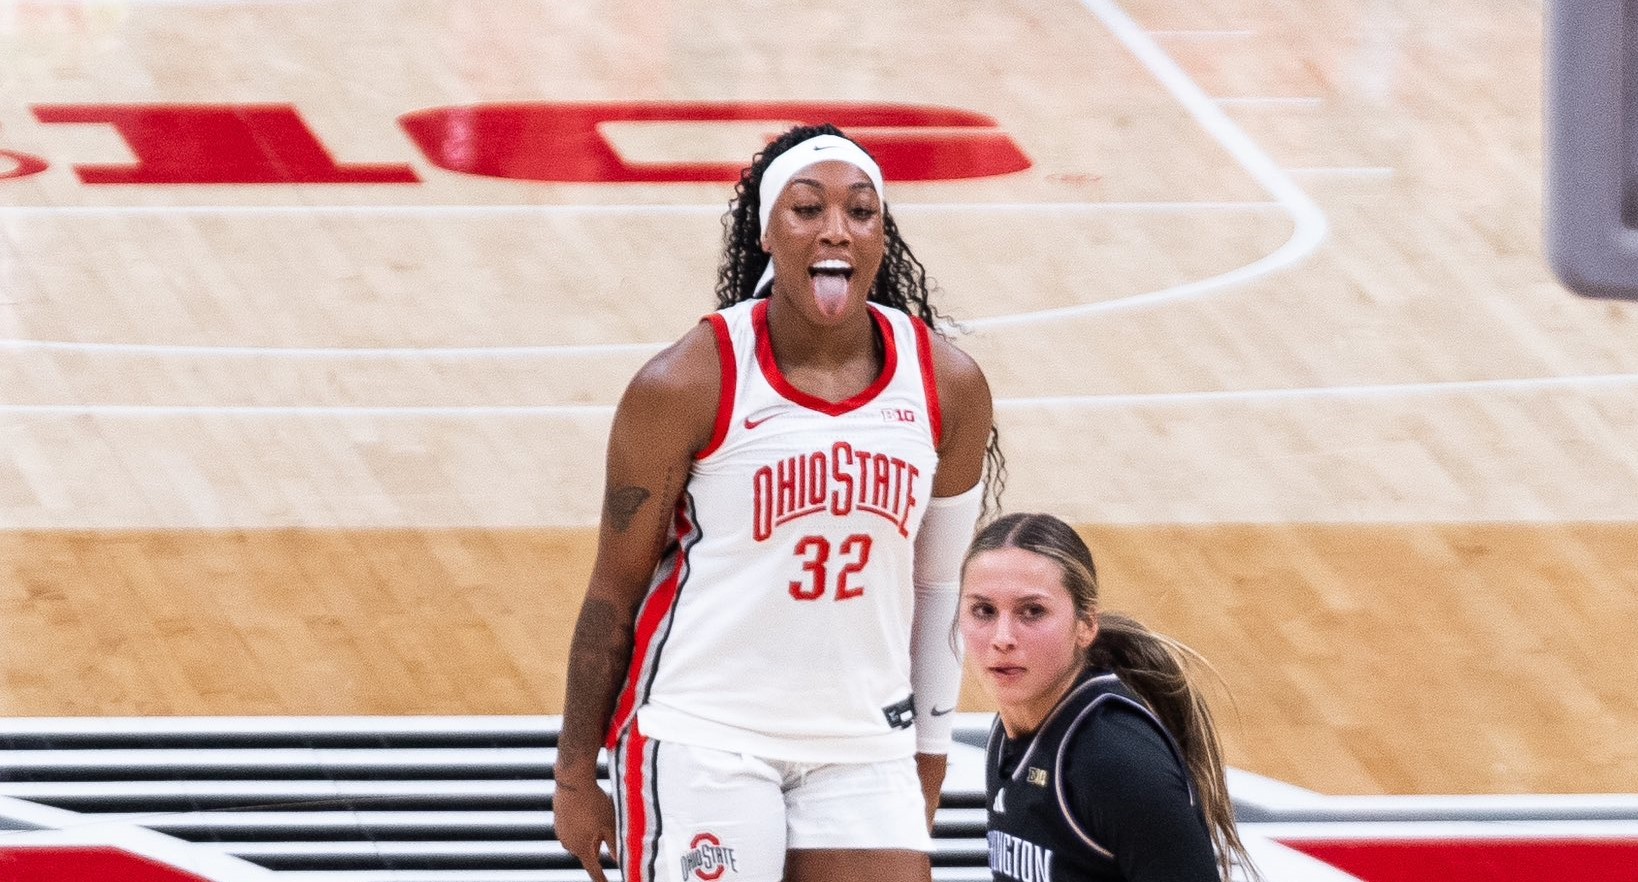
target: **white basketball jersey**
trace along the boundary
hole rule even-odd
[[[884,368],[872,386],[845,402],[832,403],[796,390],[779,372],[767,333],[767,300],[751,300],[710,315],[722,366],[721,402],[712,443],[697,457],[674,516],[671,541],[638,614],[633,664],[614,716],[615,733],[636,713],[644,736],[805,763],[879,761],[913,754],[909,678],[913,542],[934,485],[940,417],[926,324],[896,309],[869,306],[885,347]]]

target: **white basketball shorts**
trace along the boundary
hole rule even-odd
[[[616,745],[610,770],[615,792],[620,860],[626,882],[774,882],[782,880],[787,849],[893,849],[931,851],[923,798],[914,758],[873,763],[793,763],[646,738],[631,724]]]

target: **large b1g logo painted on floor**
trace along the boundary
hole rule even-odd
[[[607,138],[604,126],[615,123],[766,123],[771,134],[797,123],[834,122],[876,156],[887,179],[899,181],[959,180],[1004,175],[1029,169],[1031,161],[993,118],[968,110],[918,105],[859,103],[568,103],[524,102],[422,109],[399,117],[400,127],[431,164],[447,171],[491,178],[550,183],[667,183],[736,181],[745,162],[629,161]],[[114,165],[75,165],[72,170],[85,184],[417,184],[421,179],[413,167],[402,163],[339,164],[292,104],[189,104],[45,104],[30,107],[35,119],[42,124],[99,124],[112,127],[131,149],[135,163]],[[50,168],[50,159],[0,147],[0,179],[29,177]]]

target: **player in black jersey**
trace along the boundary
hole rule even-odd
[[[1069,525],[1051,515],[1018,513],[999,518],[978,533],[963,565],[959,625],[970,661],[1000,709],[986,752],[990,867],[997,882],[1081,882],[1112,879],[1127,882],[1228,882],[1232,865],[1257,878],[1235,825],[1218,742],[1206,703],[1185,674],[1184,662],[1193,652],[1129,618],[1098,610],[1096,570],[1088,547]]]

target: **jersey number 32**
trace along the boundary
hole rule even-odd
[[[796,543],[794,553],[800,560],[807,578],[789,582],[789,592],[793,598],[803,601],[819,600],[828,593],[833,544],[824,536],[806,535]],[[861,596],[866,588],[862,585],[849,583],[850,576],[857,577],[869,561],[871,538],[868,534],[851,534],[836,547],[837,559],[833,562],[841,565],[835,576],[834,600],[842,601]]]

